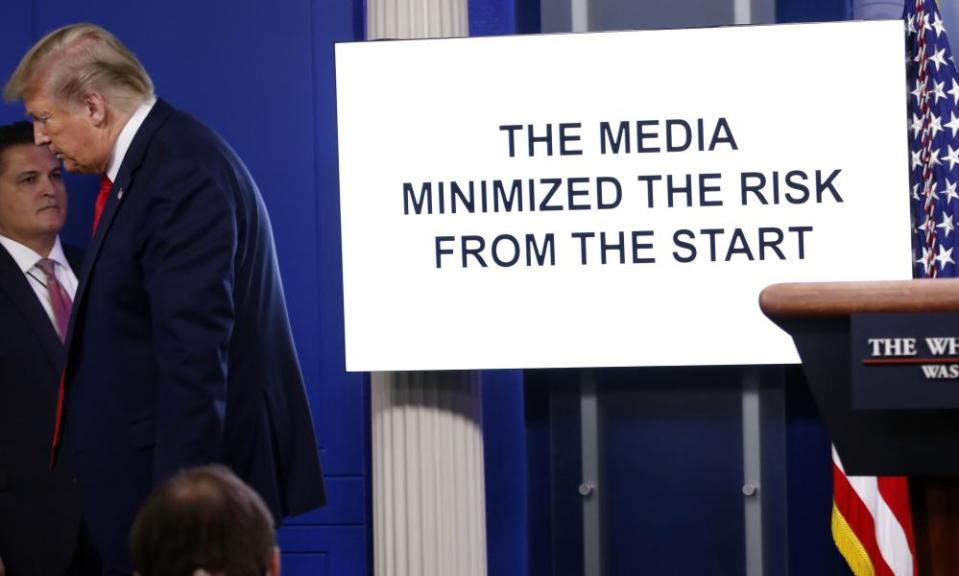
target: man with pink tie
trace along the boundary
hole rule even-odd
[[[58,235],[67,215],[67,198],[59,161],[47,148],[35,146],[32,126],[27,121],[0,127],[0,575],[6,570],[8,576],[61,576],[66,573],[78,544],[80,510],[76,484],[63,461],[50,470],[50,453],[59,379],[65,356],[63,341],[77,284],[78,254],[62,246]]]

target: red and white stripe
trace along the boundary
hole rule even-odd
[[[903,477],[847,476],[835,448],[833,449],[834,505],[833,509],[832,532],[837,546],[856,576],[911,576],[917,573],[907,479]]]

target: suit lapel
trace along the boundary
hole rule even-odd
[[[113,221],[121,204],[130,191],[136,171],[141,165],[152,138],[174,111],[172,107],[159,98],[137,131],[123,160],[106,202],[95,233],[85,255],[78,279],[78,287],[74,301],[74,308],[78,309],[84,298],[89,280],[101,249],[108,235]],[[72,341],[75,322],[79,314],[75,313],[71,315],[66,341],[68,351]]]
[[[77,275],[81,269],[83,258],[83,251],[67,245],[62,245],[64,253],[71,268],[75,275]]]
[[[41,345],[54,370],[58,371],[63,364],[65,356],[64,348],[49,317],[23,273],[5,248],[0,245],[0,289],[5,293],[24,318]]]

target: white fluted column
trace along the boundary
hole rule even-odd
[[[373,373],[372,378],[372,401],[374,567],[376,576],[486,576],[485,490],[478,372],[410,372],[405,373]]]
[[[487,572],[483,441],[479,374],[474,372],[407,372],[371,374],[371,397],[374,552],[375,576],[485,576]],[[367,36],[369,40],[467,36],[468,32],[467,0],[369,0],[367,4]]]
[[[459,37],[468,36],[468,13],[466,0],[367,0],[367,36],[368,40]]]

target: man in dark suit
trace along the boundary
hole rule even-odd
[[[32,125],[22,122],[0,127],[0,558],[9,576],[61,576],[67,571],[76,542],[79,524],[79,501],[76,487],[62,461],[51,470],[49,456],[57,398],[58,383],[65,356],[63,340],[70,309],[61,309],[59,319],[50,298],[50,280],[45,269],[52,269],[57,284],[70,299],[77,287],[75,253],[63,249],[58,236],[66,218],[67,201],[60,163],[48,149],[34,145]]]
[[[211,130],[153,95],[152,82],[138,60],[109,32],[91,24],[66,26],[45,36],[26,54],[4,90],[8,100],[21,99],[33,120],[37,144],[47,144],[69,170],[102,174],[105,182],[97,202],[95,231],[82,268],[69,331],[62,430],[61,455],[69,454],[79,482],[85,524],[110,573],[130,573],[127,535],[135,512],[153,487],[182,468],[214,462],[225,463],[261,495],[277,518],[322,506],[325,494],[312,421],[291,333],[267,213],[254,181],[234,151]]]

